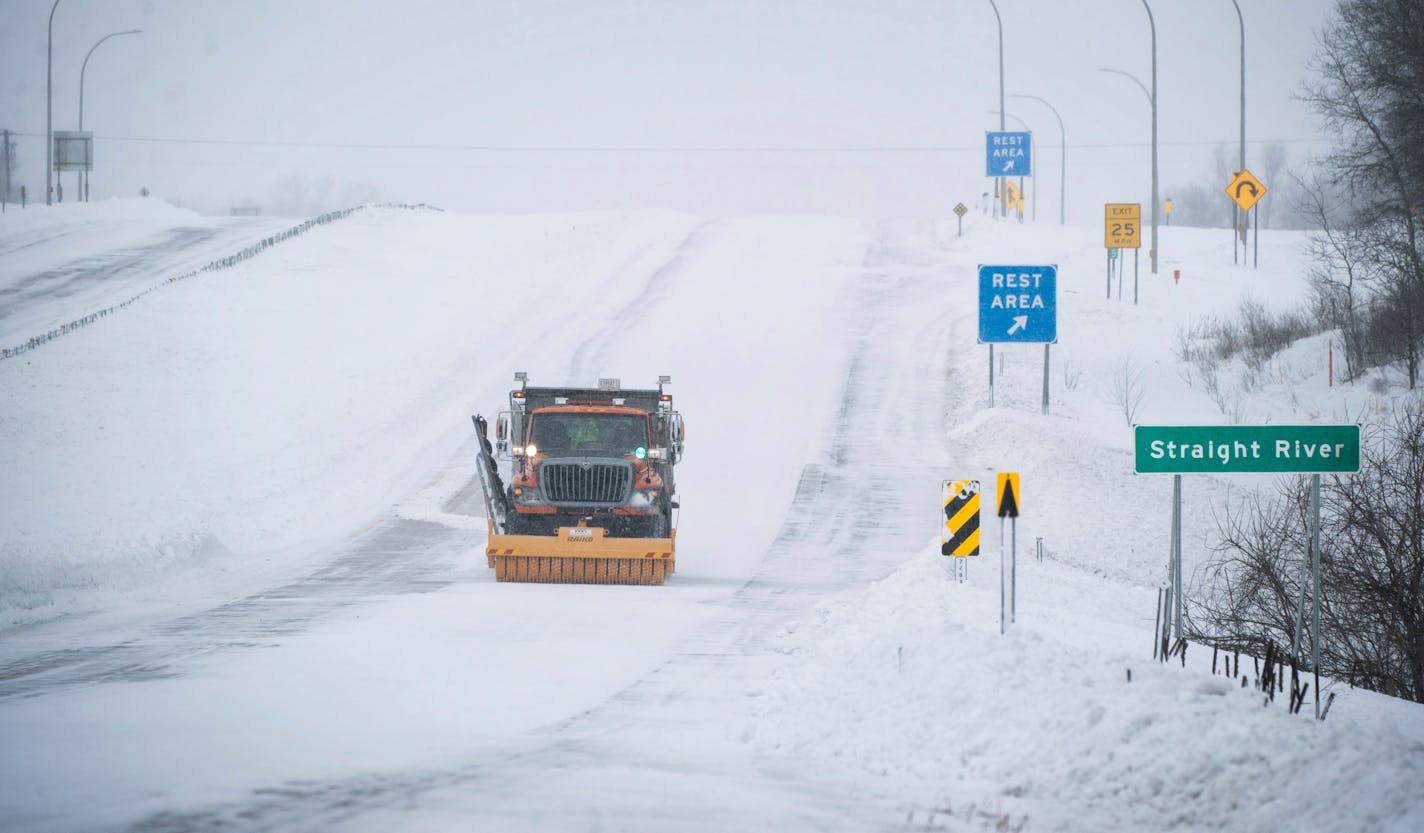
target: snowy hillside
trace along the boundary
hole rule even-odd
[[[1231,361],[1209,380],[1175,353],[1184,335],[1207,316],[1233,317],[1244,298],[1281,311],[1304,303],[1303,234],[1263,235],[1258,269],[1235,266],[1226,232],[1164,227],[1160,275],[1147,264],[1107,290],[1101,227],[1005,223],[971,212],[959,237],[954,220],[698,216],[662,212],[503,216],[371,208],[285,241],[248,260],[160,288],[122,310],[0,364],[0,828],[19,830],[161,829],[682,830],[1419,830],[1424,824],[1424,715],[1419,706],[1323,681],[1338,699],[1321,723],[1215,674],[1198,647],[1182,664],[1152,661],[1152,622],[1168,554],[1171,478],[1134,474],[1131,424],[1370,423],[1406,392],[1388,374],[1331,386],[1328,334],[1303,340],[1255,370]],[[497,584],[486,566],[469,415],[498,411],[516,370],[538,383],[650,382],[667,373],[688,426],[676,573],[663,588]],[[0,216],[5,346],[92,310],[32,277],[107,271],[121,277],[77,297],[99,309],[294,222],[225,223],[174,252],[160,242],[208,221],[149,202],[121,201]],[[1044,348],[998,345],[990,408],[988,347],[976,343],[978,264],[1058,264],[1058,341],[1050,350],[1048,414],[1040,413]],[[966,478],[992,484],[998,471],[1021,472],[1016,622],[999,635],[1000,522],[985,515],[983,549],[962,584],[939,548],[941,481]],[[1189,589],[1223,506],[1273,482],[1265,476],[1184,477],[1185,568]],[[1115,387],[1127,379],[1141,390],[1134,410]]]

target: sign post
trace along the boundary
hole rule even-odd
[[[1008,622],[1012,624],[1016,621],[1016,522],[1019,512],[1019,474],[1015,472],[1002,472],[997,475],[997,488],[996,513],[1000,519],[1001,585],[1001,635],[1004,631],[1004,564],[1002,540],[1002,519],[1006,517],[1010,518],[1010,532],[1011,540],[1009,566]]]
[[[1236,173],[1225,189],[1228,196],[1245,212],[1250,212],[1255,205],[1266,195],[1268,189],[1248,170],[1244,169]],[[1256,242],[1256,256],[1253,268],[1258,266],[1259,243]],[[1259,232],[1259,216],[1256,219],[1257,227],[1255,231]],[[1243,252],[1242,261],[1244,265],[1245,255],[1243,242]],[[1243,219],[1243,228],[1247,220]]]
[[[1173,517],[1168,572],[1174,603],[1174,629],[1179,639],[1182,634],[1181,500],[1180,481],[1182,473],[1281,473],[1312,474],[1309,562],[1312,604],[1311,665],[1318,676],[1320,643],[1319,532],[1320,473],[1352,473],[1360,471],[1360,426],[1351,424],[1330,425],[1190,426],[1134,426],[1135,473],[1170,473],[1174,475]],[[1306,589],[1306,565],[1302,563],[1301,600],[1297,607],[1291,652],[1300,659]],[[1315,709],[1319,718],[1318,693]]]
[[[52,132],[53,140],[53,151],[52,156],[55,174],[67,171],[86,172],[92,169],[93,153],[93,135],[91,131],[61,131],[57,130]],[[62,189],[59,189],[60,202],[62,200]],[[78,198],[83,201],[82,190]],[[60,180],[56,174],[56,186]]]
[[[1134,249],[1134,304],[1138,304],[1138,251],[1141,245],[1141,204],[1114,204],[1110,203],[1105,205],[1105,227],[1104,232],[1105,246],[1110,252],[1109,259],[1113,258],[1113,250],[1125,248]],[[1109,263],[1109,271],[1107,295],[1111,300],[1111,263]]]
[[[1048,414],[1047,370],[1049,359],[1048,345],[1057,341],[1056,320],[1056,265],[1028,266],[979,266],[979,342],[990,345],[990,406],[993,406],[993,344],[998,343],[1045,343],[1045,383],[1042,412]]]
[[[958,232],[957,236],[962,237],[962,219],[968,210],[964,203],[960,202],[953,208],[958,220]]]

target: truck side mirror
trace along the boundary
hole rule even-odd
[[[496,426],[496,449],[499,454],[508,454],[510,445],[509,441],[510,431],[510,416],[508,412],[498,414]]]
[[[684,452],[683,448],[685,435],[685,424],[680,414],[674,414],[672,424],[672,443],[675,462],[682,459]]]

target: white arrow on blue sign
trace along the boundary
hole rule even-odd
[[[1014,132],[992,132],[986,132],[986,176],[992,177],[1015,176],[1032,176],[1031,133],[1026,131]]]
[[[992,266],[980,265],[979,270],[979,343],[1056,343],[1056,265],[1024,266]]]

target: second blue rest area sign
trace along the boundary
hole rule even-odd
[[[1020,266],[996,266],[980,265],[979,270],[979,343],[1053,343],[1057,342],[1056,323],[1056,265]]]
[[[992,131],[986,133],[986,176],[997,177],[1032,176],[1031,133],[1026,131],[1020,132],[1011,131],[1007,132]]]

